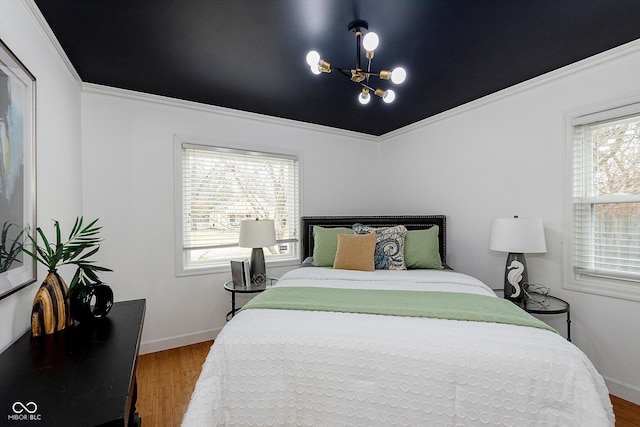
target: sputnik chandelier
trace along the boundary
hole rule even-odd
[[[374,52],[379,43],[379,38],[377,34],[373,32],[368,32],[363,36],[363,29],[368,30],[368,23],[363,20],[355,20],[350,23],[348,27],[349,31],[355,33],[356,37],[356,68],[342,68],[334,67],[328,62],[322,59],[320,55],[317,51],[310,51],[305,58],[313,74],[329,73],[334,70],[345,76],[362,87],[358,97],[359,102],[364,105],[369,103],[370,99],[370,92],[382,98],[384,102],[389,103],[393,102],[395,98],[395,92],[390,89],[384,90],[370,86],[370,77],[375,76],[383,80],[390,80],[395,84],[400,84],[405,81],[407,74],[405,69],[401,67],[397,67],[391,71],[382,70],[376,73],[371,71],[371,63],[374,56]],[[367,60],[367,67],[365,71],[361,65],[361,44],[365,51],[365,56]]]

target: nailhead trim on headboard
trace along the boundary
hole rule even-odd
[[[301,262],[313,255],[313,226],[319,226],[328,228],[341,227],[350,227],[356,223],[360,223],[374,227],[385,227],[399,225],[404,225],[408,230],[427,229],[435,225],[439,225],[439,240],[440,252],[443,264],[446,264],[446,215],[410,215],[408,216],[306,216],[301,218],[302,247],[301,248]]]

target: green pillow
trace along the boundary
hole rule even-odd
[[[354,234],[354,231],[350,228],[343,227],[329,228],[325,228],[318,226],[314,226],[313,229],[314,244],[312,265],[319,267],[333,267],[337,248],[338,234]]]
[[[439,251],[439,242],[438,238],[439,230],[439,226],[432,226],[431,228],[423,230],[408,230],[405,236],[405,264],[407,269],[443,269],[441,258]]]

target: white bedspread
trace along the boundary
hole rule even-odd
[[[362,314],[253,309],[240,312],[221,331],[210,351],[183,420],[183,426],[285,425],[290,426],[474,426],[479,425],[614,426],[613,412],[604,381],[584,354],[560,335],[547,330],[503,324]],[[487,286],[472,277],[449,271],[420,270],[360,272],[308,267],[288,272],[276,286],[320,286],[467,292],[496,296]]]

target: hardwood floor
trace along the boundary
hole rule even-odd
[[[144,426],[169,427],[179,426],[186,409],[202,366],[212,342],[210,341],[192,345],[140,356],[138,362],[137,372],[138,390],[138,401],[137,408]],[[616,427],[640,427],[640,406],[614,396],[611,397],[616,417]]]
[[[640,406],[636,405],[632,403],[612,395],[611,398],[616,418],[616,427],[635,427],[640,426]]]
[[[202,343],[139,356],[137,369],[138,397],[137,409],[142,421],[142,426],[165,427],[179,426],[185,412],[203,363],[213,341]]]

